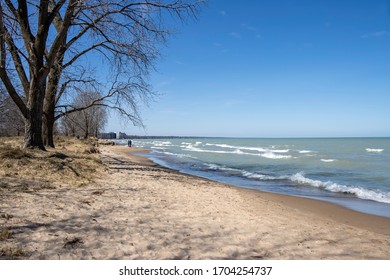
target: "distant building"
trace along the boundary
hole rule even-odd
[[[110,132],[106,133],[101,133],[98,135],[100,139],[128,139],[131,137],[126,134],[127,133],[120,132],[114,133],[116,132]]]
[[[117,131],[116,138],[117,139],[127,139],[128,137],[126,133],[118,132]]]
[[[115,139],[117,138],[117,134],[113,132],[108,132],[110,133],[101,133],[98,135],[100,139]]]

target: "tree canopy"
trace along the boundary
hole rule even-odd
[[[104,106],[118,111],[134,124],[140,124],[141,120],[137,110],[140,101],[146,101],[153,93],[147,77],[160,53],[161,45],[165,43],[168,36],[172,31],[168,23],[171,18],[182,20],[195,17],[203,1],[188,1],[182,0],[164,1],[160,0],[144,1],[124,0],[120,1],[108,0],[60,0],[20,1],[0,0],[0,77],[8,93],[19,109],[25,120],[25,147],[37,147],[44,150],[44,139],[53,147],[52,138],[54,122],[61,117],[82,110],[72,106],[75,97],[72,93],[99,91],[99,97],[84,107]]]

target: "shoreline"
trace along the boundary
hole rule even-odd
[[[134,158],[139,157],[139,159],[145,159],[144,163],[155,165],[173,172],[187,176],[210,181],[211,182],[224,185],[228,187],[235,188],[242,193],[240,194],[248,199],[252,196],[265,198],[265,199],[284,204],[292,208],[307,212],[311,212],[326,218],[333,219],[344,224],[354,226],[372,231],[383,234],[390,235],[390,218],[366,213],[358,211],[330,202],[319,200],[312,198],[307,198],[296,196],[269,192],[232,185],[187,173],[166,167],[155,162],[146,156],[136,155],[137,154],[149,153],[151,151],[147,149],[132,147],[133,151],[129,151]]]
[[[329,202],[363,213],[390,218],[390,194],[388,190],[389,182],[387,161],[390,148],[385,140],[367,140],[356,138],[352,140],[337,138],[326,141],[302,138],[296,140],[283,138],[276,140],[260,138],[251,139],[235,138],[224,140],[209,140],[193,139],[184,142],[176,139],[166,140],[158,140],[134,141],[135,146],[150,149],[149,158],[159,164],[186,173],[224,183],[252,189],[301,197]],[[383,148],[378,152],[374,152],[366,147]],[[117,144],[123,144],[123,140],[117,140]],[[342,149],[346,145],[351,148]]]
[[[2,202],[0,206],[0,259],[65,260],[181,260],[311,260],[390,260],[390,223],[388,219],[359,213],[329,203],[294,197],[273,194],[241,188],[182,173],[160,166],[139,154],[143,150],[121,146],[111,146],[99,145],[99,152],[91,156],[87,154],[80,159],[83,152],[60,152],[39,153],[30,156],[28,160],[36,160],[35,167],[49,161],[54,168],[65,165],[77,169],[90,179],[80,182],[80,177],[67,167],[51,175],[63,179],[48,177],[44,185],[41,181],[51,169],[47,167],[33,178],[28,174],[3,176],[8,186],[0,189]],[[79,146],[79,141],[73,140],[77,151],[88,152],[87,146]]]

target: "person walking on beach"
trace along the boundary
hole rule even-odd
[[[128,140],[128,147],[132,147],[132,141],[130,140]]]

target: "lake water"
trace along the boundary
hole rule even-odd
[[[134,146],[150,149],[149,157],[158,164],[183,172],[242,187],[256,189],[264,191],[305,197],[333,202],[352,209],[367,213],[383,216],[390,217],[390,138],[316,138],[288,139],[240,138],[183,138],[181,139],[153,139],[133,140]],[[118,144],[127,144],[127,140],[117,140]]]

